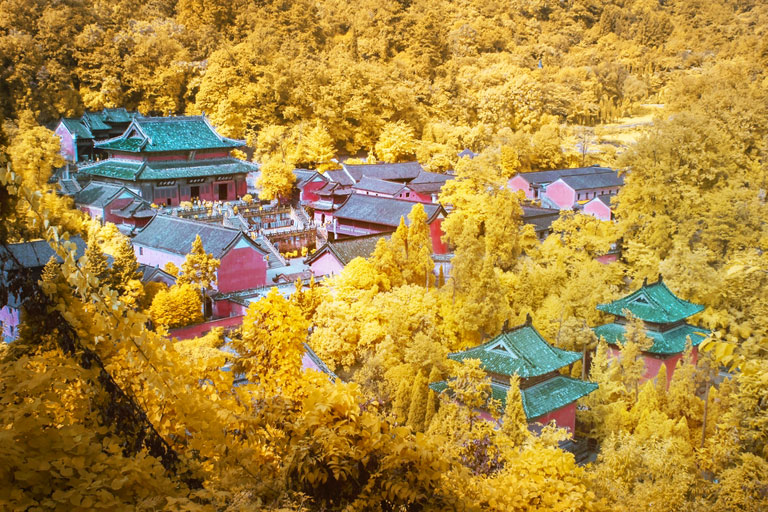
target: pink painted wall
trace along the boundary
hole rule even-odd
[[[302,359],[302,370],[305,371],[310,370],[314,370],[319,372],[324,373],[322,369],[314,362],[307,352],[304,352]]]
[[[172,261],[176,266],[180,268],[185,259],[185,256],[180,255],[167,252],[137,244],[134,244],[134,250],[138,262],[144,264],[164,268],[165,264]]]
[[[542,425],[546,425],[553,421],[554,421],[558,428],[567,428],[572,434],[575,430],[575,424],[576,402],[573,402],[560,408],[550,412],[545,415],[530,421],[530,423],[541,423]]]
[[[511,178],[508,182],[508,187],[514,192],[519,191],[523,191],[526,198],[530,199],[534,199],[534,193],[533,189],[530,184],[521,173]]]
[[[92,218],[102,218],[103,220],[104,214],[104,210],[100,208],[89,206],[82,206],[78,208],[87,214]]]
[[[544,194],[547,198],[561,209],[571,209],[576,202],[576,192],[569,186],[561,180],[558,180],[547,186],[545,194]]]
[[[20,315],[18,309],[6,306],[3,306],[0,310],[0,322],[2,322],[2,330],[0,342],[3,342],[3,339],[11,340],[16,338],[18,335],[18,327],[20,323]]]
[[[310,264],[311,271],[315,277],[331,275],[338,275],[343,270],[343,266],[339,260],[330,252],[326,252]]]
[[[262,253],[252,247],[245,247],[230,250],[221,259],[221,263],[217,273],[218,283],[217,287],[220,292],[225,293],[264,286],[266,282],[267,263]]]
[[[66,160],[72,162],[76,162],[76,152],[75,143],[73,137],[65,127],[63,123],[60,123],[54,133],[60,137],[60,143],[61,147],[60,152],[61,156]]]
[[[608,254],[597,257],[596,260],[597,261],[603,264],[608,264],[616,262],[618,258],[617,254]]]
[[[233,329],[242,325],[244,317],[242,316],[232,316],[234,317],[229,317],[175,329],[170,331],[168,337],[180,340],[189,339],[201,336],[207,333],[216,327],[221,327],[227,329]]]
[[[583,210],[584,213],[605,221],[610,221],[612,214],[610,207],[606,205],[599,199],[595,199],[586,204]]]

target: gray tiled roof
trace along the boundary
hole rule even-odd
[[[390,234],[375,234],[336,241],[330,241],[322,246],[305,261],[309,263],[317,259],[323,254],[327,252],[334,254],[339,261],[345,266],[356,257],[368,258],[372,255],[379,240],[389,238]]]
[[[263,252],[254,242],[240,231],[219,225],[199,222],[166,215],[156,215],[133,239],[134,245],[141,245],[165,251],[173,254],[186,255],[191,249],[196,236],[200,236],[205,251],[212,254],[215,258],[220,259],[230,247],[242,238],[246,240],[255,248]]]
[[[392,195],[398,195],[404,188],[403,184],[369,177],[364,175],[361,179],[353,188],[360,190]]]
[[[373,164],[351,165],[344,165],[344,167],[352,176],[357,182],[364,176],[385,180],[404,181],[409,181],[415,179],[423,170],[422,166],[417,162],[404,162],[402,163],[385,163]]]
[[[98,182],[90,182],[87,186],[75,194],[73,199],[76,204],[92,206],[102,208],[108,204],[112,199],[122,191],[130,192],[124,186]]]
[[[520,174],[525,180],[534,185],[539,185],[551,183],[565,176],[571,176],[595,174],[610,172],[615,172],[614,170],[604,167],[593,166],[589,167],[563,169],[529,172]]]
[[[619,187],[624,185],[624,177],[618,175],[617,171],[609,171],[601,173],[581,175],[571,176],[565,176],[560,179],[574,190],[584,190],[611,187]]]
[[[523,206],[523,214],[522,219],[523,223],[533,225],[537,233],[543,232],[549,230],[553,222],[559,218],[560,210],[556,209]]]
[[[616,195],[614,194],[603,194],[605,195],[601,195],[597,196],[597,199],[607,206],[611,207],[611,199]]]
[[[374,224],[397,227],[402,217],[406,218],[416,203],[402,200],[358,194],[352,194],[342,206],[334,213],[334,217],[340,219],[354,220]],[[432,221],[439,213],[446,213],[441,206],[436,204],[422,204],[427,216],[428,221]]]
[[[52,256],[55,256],[57,261],[61,262],[60,258],[56,256],[54,251],[46,240],[36,240],[25,242],[15,243],[4,245],[0,245],[0,260],[5,271],[21,268],[41,268],[45,266]],[[78,236],[70,237],[70,241],[75,243],[76,247],[76,257],[79,258],[84,254],[86,246],[85,240]]]
[[[348,173],[344,169],[340,170],[326,171],[324,174],[325,177],[333,183],[337,183],[344,186],[350,186],[355,184],[355,179]]]

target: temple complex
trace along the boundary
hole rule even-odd
[[[627,311],[633,317],[643,321],[647,335],[653,342],[652,346],[643,352],[646,368],[645,379],[652,379],[657,375],[662,364],[666,364],[667,380],[671,380],[677,363],[681,358],[689,338],[693,349],[693,358],[697,359],[699,345],[709,334],[710,330],[685,323],[687,318],[702,311],[705,307],[681,299],[671,292],[660,277],[657,282],[650,284],[644,283],[640,289],[620,299],[607,304],[599,304],[596,309],[615,315],[615,322],[595,327],[594,331],[598,338],[602,338],[610,345],[614,355],[618,355],[619,345],[624,339],[625,329],[628,322]]]

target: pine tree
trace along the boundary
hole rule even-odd
[[[97,278],[99,283],[98,288],[95,287],[89,283],[89,292],[97,289],[105,285],[109,286],[112,285],[110,268],[106,257],[102,252],[99,244],[92,240],[87,245],[85,253],[85,270],[91,275]]]
[[[512,442],[514,446],[520,446],[529,435],[527,427],[527,419],[524,411],[521,391],[519,386],[520,382],[519,376],[515,374],[510,379],[510,384],[506,398],[506,405],[501,426],[501,432]]]
[[[432,243],[427,222],[427,217],[422,204],[418,203],[412,207],[408,217],[409,223],[407,231],[406,260],[403,270],[403,276],[406,283],[411,284],[416,284],[428,287],[434,284],[434,262],[432,258]]]
[[[217,272],[220,262],[209,253],[205,252],[200,236],[198,234],[192,244],[191,250],[187,255],[182,265],[180,273],[177,280],[177,284],[191,284],[201,290],[207,290],[212,288],[217,283]]]
[[[407,420],[410,407],[410,399],[412,388],[408,379],[403,378],[399,385],[392,404],[392,411],[398,422],[403,423]]]
[[[130,290],[132,286],[130,281],[139,279],[138,264],[133,247],[127,237],[121,236],[115,244],[115,251],[113,254],[113,262],[111,272],[113,289],[115,289],[121,296]]]
[[[437,412],[439,401],[437,394],[433,390],[429,389],[428,391],[425,414],[424,427],[425,431],[429,428],[433,418]],[[437,366],[433,366],[432,370],[431,370],[427,381],[427,385],[441,381],[442,376]]]
[[[410,400],[410,404],[407,423],[417,432],[421,432],[425,430],[426,426],[426,421],[427,403],[430,390],[428,386],[427,378],[420,372],[414,380]]]

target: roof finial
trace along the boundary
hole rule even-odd
[[[646,287],[648,284],[648,280],[647,275],[646,277],[644,277],[643,281],[643,285],[641,286]]]
[[[509,331],[509,319],[506,319],[504,322],[502,329],[503,334],[504,333]]]
[[[526,315],[525,325],[527,326],[531,326],[532,324],[532,318],[530,313],[529,311]]]

